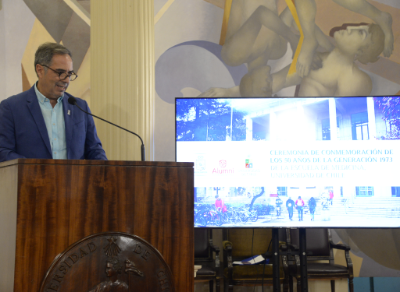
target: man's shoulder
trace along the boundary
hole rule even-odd
[[[23,116],[26,114],[27,107],[20,105],[27,105],[29,101],[33,101],[37,100],[35,92],[33,88],[31,88],[31,89],[9,97],[5,99],[0,102],[0,109],[3,111],[4,115],[7,111],[9,115],[10,114],[17,114]]]
[[[25,91],[9,97],[3,101],[11,105],[14,104],[18,104],[23,101],[25,101],[29,98],[31,98],[35,96],[35,92],[33,87],[31,87],[31,88]]]

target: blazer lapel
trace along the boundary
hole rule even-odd
[[[28,108],[30,111],[35,122],[39,132],[47,149],[49,152],[51,157],[52,157],[52,153],[49,139],[47,130],[42,113],[40,108],[34,88],[35,87],[32,87],[27,98],[27,104]]]

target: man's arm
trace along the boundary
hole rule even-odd
[[[0,162],[21,158],[25,158],[25,157],[16,153],[16,146],[15,133],[14,126],[15,128],[12,112],[10,108],[8,100],[3,100],[0,104]]]

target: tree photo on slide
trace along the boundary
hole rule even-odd
[[[378,106],[381,111],[382,111],[383,117],[382,119],[386,122],[386,136],[382,136],[381,138],[387,140],[395,140],[400,139],[400,97],[384,97],[382,98],[374,98],[375,102]]]
[[[243,113],[235,110],[229,103],[216,99],[177,99],[176,128],[177,141],[225,141],[229,140],[234,141],[244,141],[246,136],[246,124]]]

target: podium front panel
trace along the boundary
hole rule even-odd
[[[14,259],[15,257],[14,291],[37,291],[44,276],[55,257],[76,241],[93,234],[107,231],[124,232],[141,237],[152,245],[160,252],[171,269],[174,278],[176,291],[193,291],[193,268],[194,264],[193,253],[193,193],[194,189],[193,178],[193,163],[104,161],[19,159],[0,164],[0,185],[7,185],[6,190],[0,190],[0,203],[6,202],[10,211],[0,218],[9,217],[6,221],[1,223],[3,237],[7,235],[6,239],[8,255],[0,255],[9,265],[2,269],[2,278],[12,272],[12,251],[15,243]],[[10,288],[0,284],[3,291],[8,292]],[[6,226],[10,232],[3,232]]]

